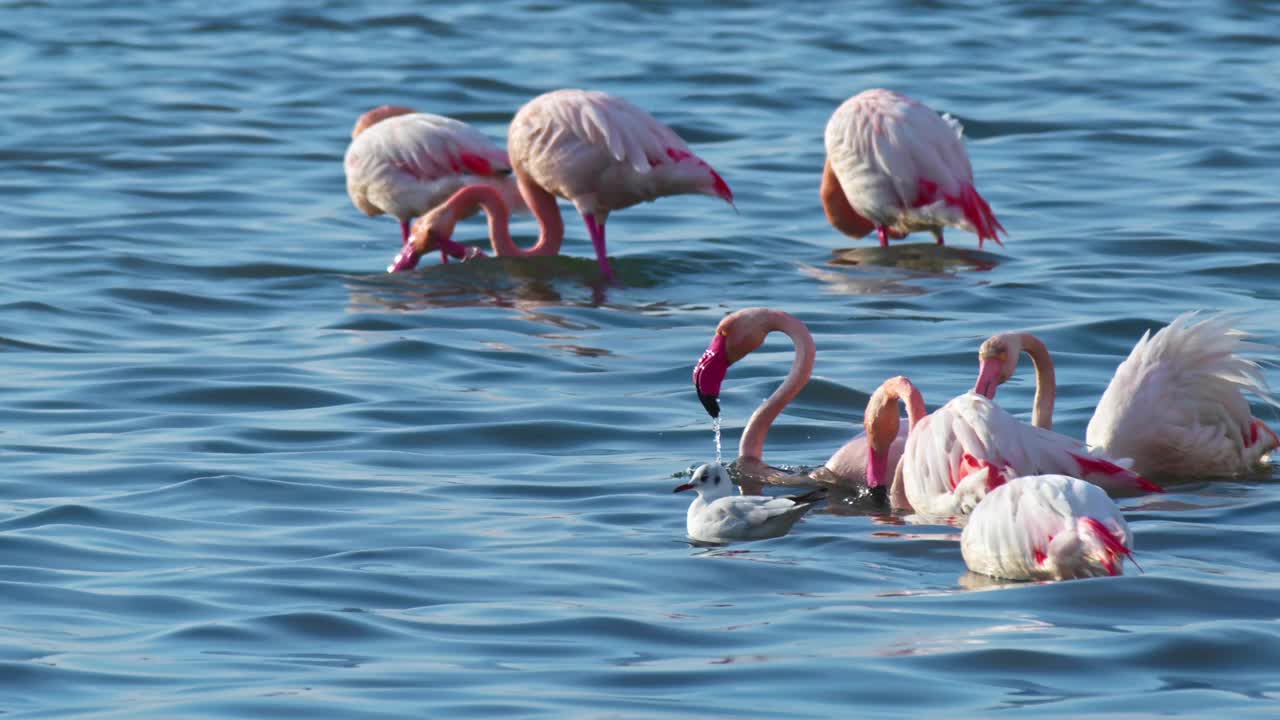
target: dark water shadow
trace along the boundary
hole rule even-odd
[[[931,274],[950,274],[960,270],[989,271],[1008,259],[1004,256],[980,250],[961,248],[933,243],[891,243],[889,247],[883,248],[877,246],[837,249],[832,251],[833,257],[828,264],[839,266],[866,266],[891,267]]]
[[[636,257],[610,260],[618,280],[616,285],[606,284],[594,259],[563,256],[525,258],[478,258],[471,261],[424,265],[410,272],[343,276],[351,298],[348,312],[385,311],[412,312],[436,308],[481,307],[485,306],[518,308],[551,305],[599,306],[630,289],[650,289],[664,285],[688,270],[685,263],[668,259]]]

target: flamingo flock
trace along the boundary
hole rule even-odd
[[[1223,315],[1200,318],[1192,311],[1140,339],[1102,394],[1084,442],[1051,430],[1056,389],[1054,362],[1044,342],[1029,333],[999,333],[980,344],[978,377],[973,388],[929,413],[921,391],[904,375],[885,380],[870,396],[863,417],[863,431],[826,461],[824,481],[867,487],[869,497],[893,510],[911,513],[917,522],[963,525],[961,555],[971,571],[1011,580],[1066,579],[1122,574],[1126,560],[1133,561],[1134,537],[1112,497],[1165,492],[1160,483],[1205,476],[1245,476],[1265,470],[1264,461],[1280,447],[1280,437],[1250,412],[1246,392],[1278,407],[1256,364],[1238,353],[1256,347]],[[738,461],[761,462],[764,438],[771,424],[811,377],[817,345],[801,320],[776,310],[749,307],[726,316],[692,371],[695,391],[708,415],[719,417],[721,387],[730,365],[761,346],[768,333],[780,330],[793,340],[797,356],[784,383],[754,411],[743,432]],[[1031,423],[1023,422],[993,402],[998,387],[1014,375],[1022,351],[1032,358],[1038,379]],[[906,406],[904,425],[898,405]],[[725,534],[720,540],[746,539]]]
[[[971,571],[1011,580],[1066,579],[1122,574],[1126,561],[1133,562],[1134,537],[1113,497],[1163,492],[1162,482],[1205,476],[1241,476],[1256,472],[1280,444],[1280,437],[1251,412],[1245,392],[1279,408],[1258,367],[1241,353],[1255,348],[1227,317],[1184,313],[1158,332],[1143,335],[1103,392],[1083,441],[1052,430],[1057,372],[1046,344],[1030,333],[999,332],[981,344],[976,384],[930,412],[919,387],[902,374],[888,379],[871,394],[861,413],[863,432],[850,439],[806,479],[864,490],[871,503],[927,523],[963,524],[960,555]],[[604,283],[617,284],[606,241],[605,225],[611,212],[667,196],[696,193],[735,203],[728,183],[668,126],[623,98],[596,91],[562,89],[534,97],[515,112],[508,129],[506,151],[461,121],[386,104],[360,115],[344,160],[349,197],[368,216],[387,214],[400,221],[401,246],[388,272],[410,271],[428,252],[468,262],[487,253],[452,240],[457,223],[478,211],[487,215],[491,252],[500,257],[558,255],[566,237],[558,200],[570,201],[584,222]],[[834,111],[824,130],[826,156],[818,189],[826,218],[834,230],[856,239],[875,232],[880,245],[926,230],[942,245],[944,228],[957,228],[1002,245],[1003,226],[977,188],[959,122],[899,92],[872,88],[849,98]],[[720,418],[720,391],[731,366],[760,347],[772,332],[784,333],[794,345],[793,365],[782,383],[751,415],[740,436],[737,469],[764,469],[764,443],[771,425],[813,376],[816,341],[803,321],[781,310],[754,307],[726,315],[692,371],[697,397],[710,417]],[[700,466],[677,490],[698,492],[687,513],[687,534],[699,542],[753,540],[783,535],[824,499],[822,491],[777,498],[759,494],[760,483],[742,481],[739,493],[726,468],[717,463]],[[1024,351],[1035,366],[1036,392],[1029,424],[994,403],[998,388],[1014,376]],[[510,236],[511,215],[531,211],[540,231],[535,242],[522,249]],[[784,483],[797,477],[773,472]]]

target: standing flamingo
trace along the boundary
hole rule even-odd
[[[1184,313],[1153,335],[1148,330],[1117,369],[1087,426],[1086,442],[1112,454],[1133,458],[1135,471],[1170,479],[1254,473],[1266,456],[1280,446],[1280,437],[1262,421],[1253,415],[1242,391],[1250,391],[1271,405],[1278,405],[1256,363],[1237,355],[1238,351],[1256,348],[1243,333],[1232,328],[1229,316],[1216,315],[1197,321],[1197,312]]]
[[[402,246],[409,244],[410,220],[438,205],[461,187],[474,183],[488,184],[504,193],[509,206],[523,207],[513,180],[507,153],[491,142],[481,133],[463,122],[442,116],[417,112],[402,106],[384,105],[364,113],[356,122],[344,161],[349,196],[355,206],[368,215],[390,214],[401,222]],[[415,253],[401,252],[388,270],[397,271],[414,268],[420,258]],[[465,247],[446,242],[441,248],[443,262],[451,255],[465,258]]]
[[[962,126],[952,117],[939,114],[914,99],[887,89],[869,89],[847,100],[833,114],[825,129],[826,160],[820,192],[828,220],[835,228],[852,237],[861,238],[875,228],[882,248],[888,246],[889,237],[902,237],[913,231],[930,230],[941,246],[944,226],[953,226],[978,234],[980,249],[985,238],[1002,244],[997,232],[1006,232],[974,185],[973,171],[962,140]]]
[[[1076,478],[1062,475],[1036,475],[1016,478],[990,492],[973,511],[961,535],[961,551],[966,564],[973,572],[1014,580],[1056,580],[1122,574],[1124,558],[1132,559],[1133,536],[1118,507],[1101,488]]]
[[[898,400],[907,401],[911,426],[890,492],[892,505],[927,515],[966,515],[989,493],[1011,477],[1040,474],[1062,474],[1082,478],[1115,493],[1162,492],[1160,488],[1139,475],[1087,449],[1083,443],[1058,433],[1023,423],[983,396],[971,391],[956,397],[934,412],[924,416],[924,402],[918,390],[903,376],[886,381],[868,403],[865,418],[868,441],[868,485],[880,486],[888,475],[878,472],[898,431]]]
[[[720,415],[719,396],[721,386],[730,365],[756,350],[771,332],[780,331],[790,337],[796,349],[793,364],[785,380],[752,414],[741,435],[738,454],[740,460],[762,462],[764,442],[772,423],[810,379],[816,356],[816,348],[812,335],[802,321],[784,312],[760,307],[742,309],[727,316],[719,323],[714,337],[693,370],[694,383],[699,399],[710,416],[716,418]],[[834,453],[824,467],[844,483],[861,483],[867,481],[867,436],[859,434]],[[906,441],[906,428],[889,442],[884,458],[889,473],[894,469]]]
[[[516,114],[509,127],[508,146],[521,194],[538,221],[544,238],[562,238],[564,229],[556,196],[571,201],[582,216],[592,240],[602,274],[609,284],[615,281],[606,253],[605,224],[610,212],[664,196],[695,193],[719,197],[732,204],[734,195],[718,173],[693,153],[674,131],[628,101],[601,92],[566,89],[546,93],[529,101]]]

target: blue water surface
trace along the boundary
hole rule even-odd
[[[669,491],[714,452],[709,423],[691,388],[690,370],[725,313],[755,304],[803,318],[818,340],[816,376],[769,433],[766,459],[783,466],[817,465],[859,428],[868,392],[892,374],[910,374],[933,407],[973,385],[979,341],[998,330],[1033,330],[1054,350],[1059,372],[1058,430],[1080,437],[1111,372],[1141,335],[1188,309],[1231,310],[1264,342],[1277,343],[1280,47],[1270,2],[1169,3],[697,2],[325,3],[22,0],[0,2],[0,256],[6,269],[0,291],[0,458],[0,715],[13,718],[974,717],[1276,717],[1280,712],[1280,493],[1273,479],[1196,481],[1123,503],[1145,572],[1092,581],[999,585],[965,573],[954,529],[825,505],[784,538],[713,549],[685,542],[685,497]],[[346,198],[341,159],[357,115],[390,102],[462,118],[501,142],[511,113],[530,97],[563,86],[617,92],[672,125],[735,189],[738,212],[707,197],[668,198],[611,215],[609,246],[623,286],[602,288],[586,231],[571,214],[564,257],[441,265],[433,257],[414,273],[383,273],[400,240],[394,221],[363,216]],[[964,122],[978,185],[1011,235],[1002,249],[955,230],[942,257],[917,235],[886,255],[829,228],[817,197],[826,118],[849,95],[880,85],[908,93]],[[729,372],[723,396],[729,457],[746,416],[790,368],[792,348],[780,334]],[[1034,389],[1028,372],[1000,393],[1004,406],[1026,413]],[[456,239],[482,241],[483,223],[468,221]],[[1277,411],[1255,401],[1254,412],[1280,428]],[[526,218],[513,228],[528,243],[537,227]]]

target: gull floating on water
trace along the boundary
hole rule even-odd
[[[819,490],[796,496],[778,496],[736,495],[735,487],[723,466],[718,463],[708,463],[696,469],[690,481],[675,488],[674,492],[696,490],[699,496],[690,504],[687,515],[687,533],[694,540],[709,542],[764,539],[782,536],[806,513],[825,497],[825,493]]]

